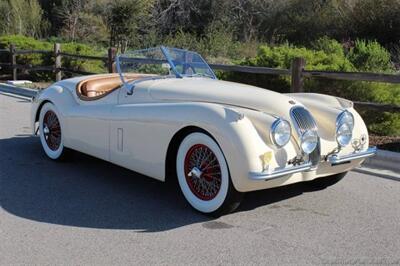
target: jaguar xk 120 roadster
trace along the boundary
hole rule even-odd
[[[364,122],[355,110],[351,101],[331,96],[307,93],[283,94],[252,86],[218,80],[209,66],[201,56],[194,52],[161,46],[119,55],[116,60],[118,74],[107,74],[77,77],[57,82],[36,95],[33,100],[31,117],[33,132],[39,134],[44,151],[52,160],[61,160],[71,149],[88,154],[162,181],[176,178],[184,196],[192,207],[203,213],[219,215],[232,211],[238,206],[245,192],[277,187],[299,182],[315,187],[324,188],[338,181],[350,170],[360,165],[364,159],[375,154],[376,149],[369,146],[368,132]]]

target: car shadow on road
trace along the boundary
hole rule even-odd
[[[98,159],[77,152],[70,161],[60,163],[51,161],[43,154],[38,137],[21,136],[0,140],[0,205],[6,211],[17,216],[41,222],[70,226],[109,229],[125,229],[152,232],[169,230],[187,225],[211,221],[212,218],[202,215],[191,209],[177,188]],[[283,188],[271,189],[247,194],[244,201],[236,212],[248,211],[269,204],[300,195],[305,191],[301,185],[294,185]]]

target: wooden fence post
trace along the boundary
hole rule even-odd
[[[61,60],[61,46],[59,43],[55,43],[54,46],[54,60],[55,64],[54,68],[55,74],[55,79],[56,81],[60,81],[62,78],[62,73],[61,69],[62,65]]]
[[[14,44],[10,44],[10,60],[10,64],[12,72],[12,80],[17,80],[17,75],[16,58],[16,49]]]
[[[295,58],[292,63],[291,70],[291,92],[294,93],[300,92],[304,92],[303,83],[303,71],[306,63],[304,58]]]
[[[115,66],[116,49],[117,48],[111,47],[108,50],[108,59],[107,63],[108,67],[108,72],[111,73],[115,73],[117,72]]]

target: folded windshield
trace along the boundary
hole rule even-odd
[[[161,46],[161,47],[150,48],[141,50],[131,51],[117,56],[116,62],[118,71],[124,83],[127,83],[125,76],[130,73],[152,74],[158,77],[164,76],[165,77],[174,77],[178,78],[189,77],[198,77],[198,76],[216,79],[216,77],[214,73],[206,62],[198,53],[180,49]]]

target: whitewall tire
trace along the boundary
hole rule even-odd
[[[241,198],[241,194],[235,190],[232,184],[227,163],[221,149],[214,139],[202,132],[195,132],[186,136],[180,144],[177,154],[176,164],[176,168],[179,185],[185,198],[193,208],[203,213],[218,215],[226,213],[231,211],[239,205]]]
[[[45,103],[40,111],[39,120],[39,124],[40,138],[43,149],[46,155],[50,158],[54,160],[58,160],[63,159],[66,153],[66,149],[63,143],[63,126],[60,117],[59,113],[55,107],[52,103]]]

